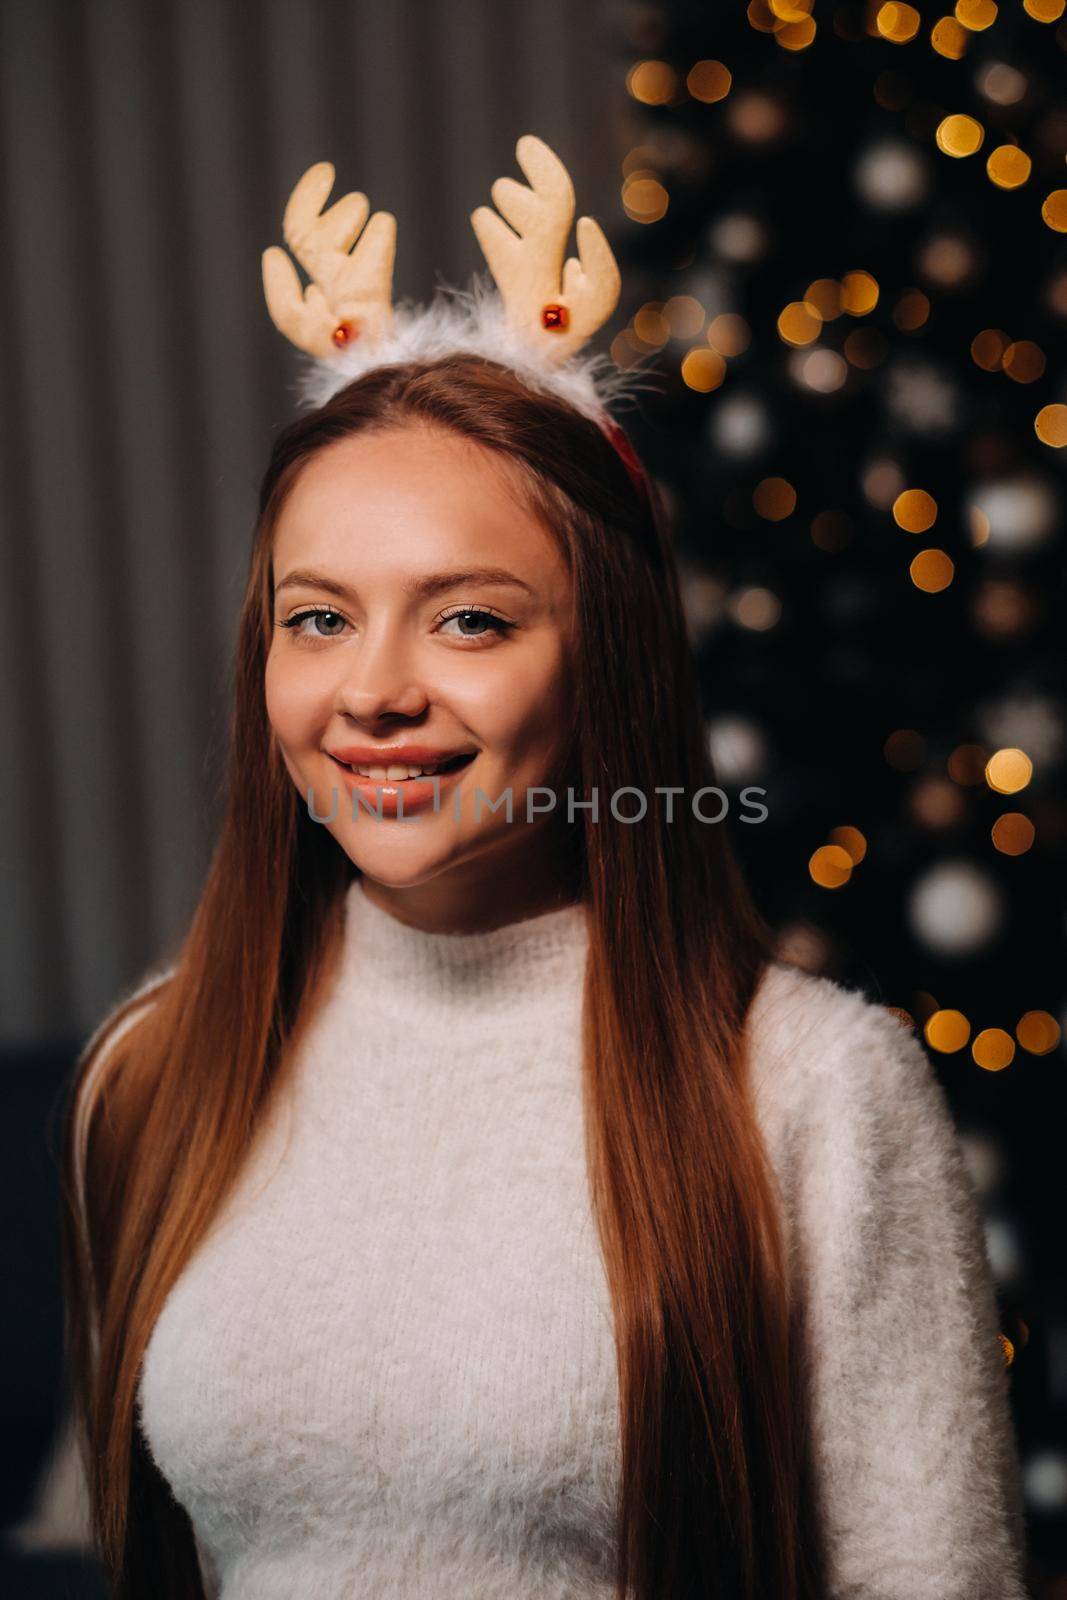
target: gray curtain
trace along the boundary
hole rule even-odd
[[[218,824],[229,702],[230,662],[259,477],[274,433],[295,414],[295,354],[270,322],[261,296],[259,252],[280,239],[281,212],[294,181],[316,159],[337,166],[335,196],[354,187],[399,218],[395,297],[429,298],[437,277],[463,285],[483,264],[467,220],[500,172],[516,176],[515,139],[535,131],[558,150],[574,176],[580,205],[610,226],[617,217],[624,95],[610,0],[0,0],[0,513],[5,534],[0,714],[3,742],[0,1030],[5,1044],[84,1034],[189,922]]]

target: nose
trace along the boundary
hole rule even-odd
[[[428,702],[428,695],[413,668],[410,655],[397,631],[384,627],[373,632],[368,631],[350,653],[345,652],[345,670],[338,681],[334,703],[334,710],[361,723],[372,724],[390,715],[414,717],[424,710]]]

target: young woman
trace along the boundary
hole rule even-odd
[[[857,993],[782,964],[741,880],[720,822],[669,540],[631,460],[585,410],[509,363],[459,351],[367,366],[279,435],[264,478],[238,643],[229,794],[222,832],[190,930],[175,958],[112,1013],[82,1053],[66,1129],[66,1261],[71,1371],[97,1541],[119,1600],[214,1596],[227,1600],[731,1596],[731,1600],[1021,1600],[1022,1522],[1005,1374],[979,1216],[945,1100],[919,1043],[894,1015]]]

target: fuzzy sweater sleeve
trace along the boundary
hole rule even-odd
[[[825,979],[804,979],[816,1001],[815,1021],[798,1046],[803,1086],[795,1109],[805,1152],[795,1168],[796,1254],[805,1361],[810,1387],[814,1447],[829,1561],[829,1600],[1023,1600],[1023,1511],[999,1322],[981,1215],[945,1094],[919,1040],[888,1010]]]

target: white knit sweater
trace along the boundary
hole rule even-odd
[[[478,935],[430,934],[404,925],[373,905],[355,881],[348,894],[343,965],[302,1046],[291,1099],[280,1102],[227,1204],[169,1296],[147,1349],[139,1390],[141,1425],[155,1460],[192,1518],[203,1563],[222,1600],[571,1600],[610,1597],[618,1442],[611,1308],[587,1192],[581,1131],[579,1023],[587,934],[577,905]],[[766,973],[749,1018],[760,1117],[780,1183],[794,1272],[805,1303],[814,1423],[830,1559],[830,1600],[1022,1600],[1021,1505],[1003,1359],[978,1209],[943,1094],[918,1041],[887,1010],[836,984],[776,963]]]

